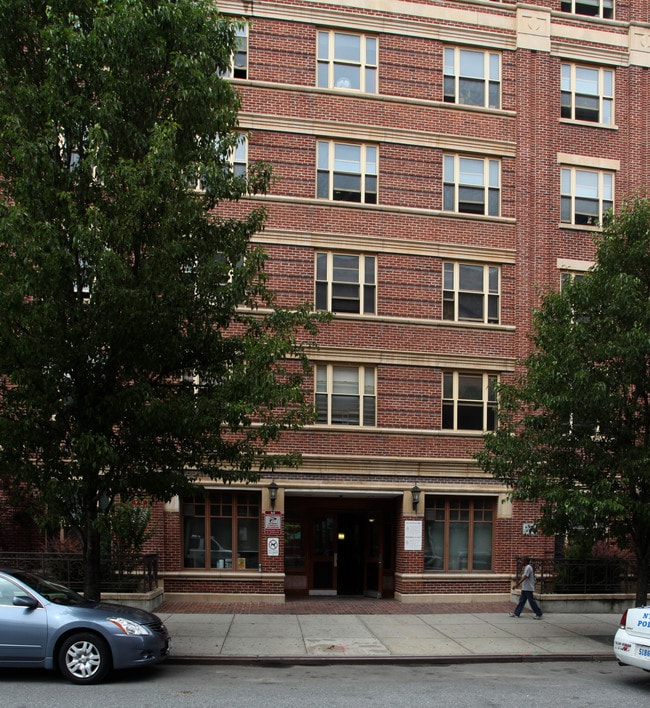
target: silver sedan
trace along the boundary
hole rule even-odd
[[[167,630],[158,616],[144,610],[117,604],[86,601],[83,597],[66,587],[28,572],[0,569],[0,667],[38,667],[57,670],[70,681],[80,684],[91,684],[101,682],[112,669],[122,669],[152,664],[165,660],[170,650],[171,643]]]

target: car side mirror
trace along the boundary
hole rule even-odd
[[[14,596],[13,603],[14,606],[25,607],[31,609],[36,609],[39,603],[36,599],[30,596],[22,595],[18,596]]]

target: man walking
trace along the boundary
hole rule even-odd
[[[519,617],[527,601],[535,614],[535,619],[541,620],[543,613],[533,596],[535,588],[535,577],[534,570],[529,557],[524,557],[523,561],[525,566],[521,577],[513,586],[513,590],[521,585],[522,587],[520,599],[513,613],[510,613],[509,617]]]

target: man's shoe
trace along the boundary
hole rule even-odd
[[[510,613],[509,616],[510,617],[518,618],[520,616],[514,613]]]
[[[543,616],[544,615],[537,615],[533,618],[536,620],[541,620]]]

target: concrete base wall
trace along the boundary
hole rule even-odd
[[[158,588],[146,593],[102,593],[101,600],[108,602],[114,602],[150,611],[152,611],[162,603],[165,597],[163,588]]]
[[[536,599],[544,612],[553,613],[621,613],[635,604],[635,594],[620,594],[602,595],[550,594],[548,595],[535,595]],[[513,593],[512,600],[515,604],[519,599],[519,594]]]

